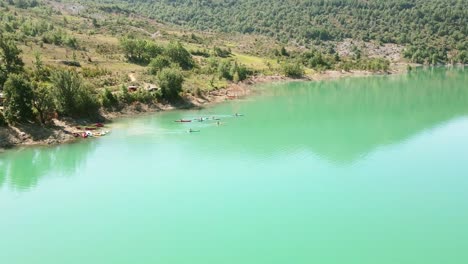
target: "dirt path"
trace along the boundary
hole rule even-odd
[[[137,80],[137,78],[136,78],[134,73],[129,73],[128,75],[130,79],[131,82],[136,82]]]

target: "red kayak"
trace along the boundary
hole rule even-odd
[[[96,123],[95,126],[98,127],[104,127],[104,124],[100,123]]]
[[[175,122],[184,123],[188,123],[193,121],[191,120],[186,120],[183,119],[179,120],[175,120]]]

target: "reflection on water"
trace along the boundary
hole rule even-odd
[[[53,147],[46,147],[28,148],[13,150],[7,152],[0,155],[0,188],[5,185],[18,190],[26,190],[36,186],[44,175],[54,175],[66,177],[74,174],[77,170],[86,160],[89,155],[95,148],[95,142],[90,141],[82,144],[65,145]]]
[[[382,146],[400,143],[423,132],[441,125],[455,118],[468,114],[468,88],[463,68],[446,71],[442,68],[432,70],[419,70],[406,75],[402,75],[362,78],[351,78],[343,80],[316,82],[300,82],[285,84],[278,84],[273,90],[271,85],[264,86],[264,96],[257,98],[257,102],[232,106],[249,115],[242,122],[246,124],[241,128],[234,128],[222,132],[229,134],[227,137],[235,140],[220,140],[212,141],[213,147],[225,150],[242,148],[246,153],[258,153],[262,155],[275,155],[282,151],[308,150],[331,161],[343,163],[352,162]],[[209,140],[203,144],[210,144]]]

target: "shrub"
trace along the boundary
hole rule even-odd
[[[182,90],[182,85],[184,81],[184,78],[180,70],[172,68],[165,68],[159,73],[157,77],[159,85],[161,89],[161,94],[163,98],[169,99],[173,99],[177,98]]]
[[[295,63],[287,62],[282,65],[282,70],[285,76],[293,78],[301,78],[304,74],[304,70],[301,64],[300,64],[296,62]]]
[[[109,89],[105,88],[101,96],[101,98],[102,106],[107,109],[111,109],[117,106],[118,105],[118,101],[117,99]]]
[[[132,101],[144,103],[148,104],[152,102],[154,98],[153,96],[148,90],[144,89],[138,89],[137,91],[131,94],[132,100]]]
[[[26,76],[19,74],[10,74],[7,80],[4,85],[5,102],[4,104],[5,110],[4,112],[5,118],[9,123],[20,122],[30,120],[33,118],[32,105],[33,94],[31,85]]]
[[[120,92],[117,99],[118,99],[119,103],[123,104],[123,105],[131,103],[133,99],[131,95],[129,93],[127,88],[123,85],[122,85],[120,89]]]
[[[169,58],[170,58],[171,62],[178,64],[182,69],[186,70],[190,69],[194,66],[194,62],[191,56],[190,52],[189,52],[184,48],[180,42],[171,42],[165,49],[163,54]]]
[[[54,97],[57,110],[64,115],[80,117],[81,116],[88,116],[96,113],[99,107],[99,105],[91,89],[84,84],[82,79],[77,72],[70,70],[59,70],[53,74],[51,79],[54,89]]]
[[[150,63],[149,64],[149,72],[152,74],[156,74],[164,68],[165,68],[169,67],[171,63],[169,58],[165,56],[157,56],[156,58],[152,59]]]

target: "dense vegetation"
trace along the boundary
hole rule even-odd
[[[404,56],[412,61],[422,63],[436,63],[450,61],[467,63],[468,39],[468,12],[466,0],[375,0],[371,1],[353,0],[269,0],[207,0],[122,0],[116,1],[98,0],[101,9],[114,12],[137,12],[162,21],[196,29],[224,32],[237,32],[249,34],[260,34],[272,37],[286,43],[292,40],[301,45],[341,40],[345,38],[367,41],[373,40],[382,43],[398,43],[409,47]]]

